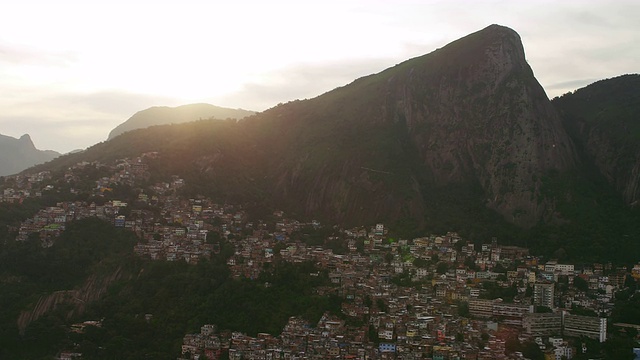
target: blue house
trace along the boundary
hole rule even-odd
[[[384,352],[390,352],[395,353],[396,351],[396,344],[390,343],[380,343],[379,346],[379,350],[381,353]]]

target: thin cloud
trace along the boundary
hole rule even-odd
[[[25,65],[58,66],[69,66],[77,59],[76,56],[69,52],[63,53],[40,51],[21,46],[17,46],[4,43],[0,43],[0,61],[7,64],[23,66]]]

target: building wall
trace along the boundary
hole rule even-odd
[[[534,283],[534,304],[548,307],[552,309],[554,308],[554,295],[555,297],[554,288],[554,283]]]
[[[574,337],[584,336],[598,340],[603,343],[606,339],[606,335],[607,327],[606,318],[592,317],[588,316],[572,315],[566,312],[563,312],[563,334],[566,336],[576,336]]]
[[[562,314],[550,313],[537,313],[533,314],[528,314],[523,317],[523,325],[525,332],[534,336],[543,336],[560,334],[562,329]]]

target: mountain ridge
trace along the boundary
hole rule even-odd
[[[532,227],[540,221],[562,221],[555,208],[555,199],[546,195],[542,178],[549,172],[564,172],[576,166],[578,162],[573,143],[562,127],[560,119],[526,61],[519,35],[511,29],[497,25],[491,25],[428,54],[404,62],[375,74],[364,77],[312,99],[291,101],[233,123],[214,125],[192,125],[198,132],[179,127],[177,135],[171,135],[162,129],[130,132],[119,142],[93,147],[77,158],[105,158],[98,153],[114,151],[123,156],[138,141],[142,152],[165,149],[176,164],[165,169],[191,173],[195,182],[216,184],[216,188],[198,186],[197,191],[227,196],[238,195],[238,200],[281,204],[289,210],[308,217],[323,214],[327,220],[339,223],[369,223],[386,219],[411,222],[418,226],[441,221],[438,207],[447,207],[449,202],[459,202],[459,207],[466,207],[451,188],[464,189],[465,197],[478,209],[487,208],[497,212],[507,221],[523,227]],[[176,139],[158,143],[140,137],[163,133]]]
[[[137,112],[127,120],[110,131],[107,141],[125,132],[156,125],[161,125],[175,123],[181,123],[203,119],[207,119],[211,118],[222,119],[232,118],[239,119],[249,116],[256,112],[239,109],[234,109],[226,108],[204,103],[194,103],[174,107],[164,106],[156,106],[143,110]]]

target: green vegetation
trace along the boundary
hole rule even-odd
[[[19,337],[16,321],[20,312],[32,308],[40,297],[59,290],[70,290],[80,286],[91,275],[105,276],[112,273],[118,268],[127,268],[131,266],[133,245],[136,241],[135,236],[129,232],[115,230],[110,224],[94,219],[87,219],[69,225],[67,229],[52,248],[43,249],[37,236],[23,242],[6,241],[0,249],[0,325],[0,358],[31,358],[35,359],[55,351],[66,337],[63,325],[67,324],[68,316],[73,307],[61,306],[32,323],[26,330],[24,337]]]
[[[211,261],[204,261],[195,266],[190,266],[182,262],[151,262],[143,264],[140,275],[135,279],[113,286],[105,298],[89,308],[84,318],[104,318],[103,327],[95,330],[93,334],[78,335],[76,341],[80,341],[82,352],[91,358],[141,359],[146,356],[156,359],[173,359],[179,352],[182,336],[187,333],[199,332],[199,328],[204,324],[216,324],[222,329],[231,329],[244,332],[254,336],[260,331],[278,335],[290,316],[301,316],[313,323],[318,321],[324,311],[329,310],[339,313],[341,298],[314,296],[311,289],[315,286],[329,282],[326,276],[314,277],[309,274],[318,271],[310,264],[293,265],[287,264],[277,264],[272,274],[266,274],[256,281],[231,279],[221,258]],[[145,314],[152,314],[151,320],[145,320]]]
[[[226,264],[227,244],[223,244],[221,254],[194,266],[181,262],[156,262],[143,260],[133,255],[132,248],[137,239],[130,231],[115,229],[112,225],[96,219],[88,219],[72,223],[52,248],[43,249],[35,237],[24,243],[7,242],[0,251],[0,358],[48,359],[50,355],[63,348],[78,344],[85,357],[93,359],[171,359],[178,355],[182,337],[186,333],[199,331],[199,327],[207,323],[213,323],[224,329],[231,329],[255,335],[259,332],[279,333],[290,316],[302,316],[314,324],[327,309],[339,315],[341,298],[316,296],[312,290],[316,286],[329,284],[328,275],[309,263],[296,264],[276,263],[256,281],[230,279]],[[89,304],[81,316],[75,310],[73,302],[59,306],[31,323],[25,330],[24,336],[19,336],[16,321],[20,312],[31,309],[40,297],[56,291],[78,288],[92,275],[97,282],[116,273],[120,274],[99,301]],[[89,327],[84,334],[70,333],[69,326],[75,322],[103,319],[102,328]],[[153,316],[149,319],[145,318],[146,313]]]

